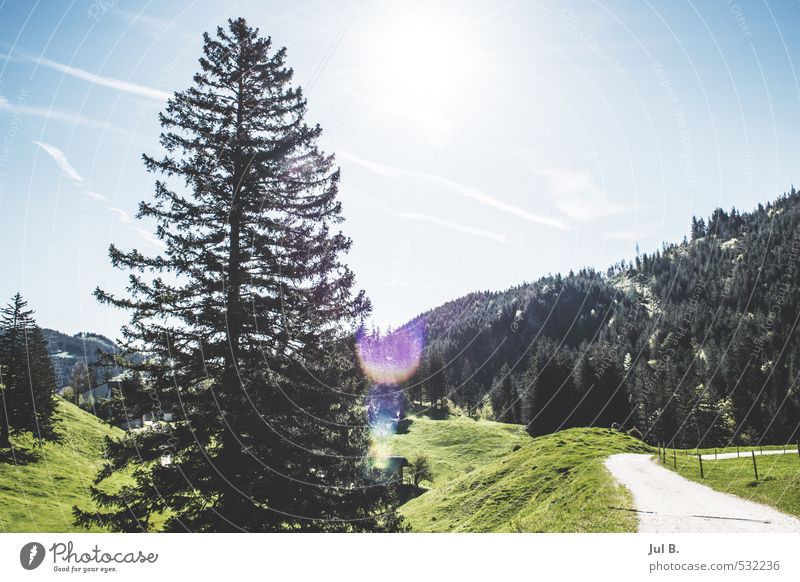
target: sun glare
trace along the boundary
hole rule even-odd
[[[371,56],[373,60],[374,82],[373,86],[382,109],[417,121],[434,129],[442,129],[454,107],[469,85],[470,75],[474,75],[480,55],[468,37],[465,28],[457,23],[452,16],[444,16],[421,7],[412,13],[392,15],[386,26],[372,31]]]

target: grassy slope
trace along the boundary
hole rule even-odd
[[[615,484],[602,465],[605,456],[618,452],[651,452],[642,442],[616,432],[602,429],[573,429],[531,440],[519,426],[457,418],[441,421],[417,418],[407,434],[395,436],[393,452],[409,457],[421,452],[430,458],[436,480],[430,491],[404,505],[402,511],[416,531],[632,531],[636,524],[635,515],[611,507],[631,508],[628,494]],[[18,451],[30,458],[17,465],[7,460],[0,461],[0,532],[23,531],[65,532],[77,530],[72,524],[71,509],[73,505],[89,507],[88,487],[101,463],[101,446],[106,435],[121,436],[123,432],[68,403],[61,400],[58,411],[62,424],[63,440],[36,449],[30,436],[13,439]]]
[[[699,463],[697,458],[677,455],[677,472],[683,476],[723,492],[734,494],[752,501],[772,506],[785,513],[800,516],[800,459],[796,453],[761,456],[756,453],[759,481],[755,480],[752,459],[748,452],[739,459],[703,460],[705,478],[701,479],[699,471]],[[674,470],[673,455],[668,450],[666,467]]]
[[[420,452],[430,456],[437,480],[429,491],[405,504],[401,509],[414,531],[453,532],[523,531],[540,532],[602,532],[635,531],[637,521],[634,513],[614,508],[632,509],[630,495],[615,483],[602,462],[608,455],[621,452],[652,452],[651,448],[639,441],[618,432],[605,429],[572,429],[534,439],[525,436],[520,427],[458,418],[444,421],[416,419],[408,434],[395,436],[394,451],[405,456]],[[519,450],[511,451],[514,444],[522,444]]]
[[[485,465],[510,452],[515,445],[521,445],[531,440],[522,426],[481,420],[475,421],[464,417],[454,416],[447,420],[435,420],[414,417],[409,433],[395,436],[392,445],[393,453],[412,459],[418,454],[424,454],[429,458],[434,475],[434,488],[477,467]]]
[[[55,443],[47,443],[42,448],[34,447],[34,440],[28,435],[11,439],[18,457],[33,457],[18,464],[5,456],[0,462],[0,532],[55,532],[84,531],[72,525],[71,507],[76,504],[84,508],[90,506],[88,488],[102,462],[101,456],[104,437],[108,435],[121,436],[124,432],[101,421],[92,415],[65,401],[59,399],[58,411],[62,441]]]

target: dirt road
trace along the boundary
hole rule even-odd
[[[663,533],[727,532],[758,533],[800,532],[800,520],[779,512],[775,509],[728,494],[716,491],[704,485],[690,481],[656,463],[649,454],[620,454],[610,456],[604,464],[615,478],[633,494],[635,507],[640,517],[638,532]]]

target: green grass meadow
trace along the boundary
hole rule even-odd
[[[772,451],[779,450],[794,451],[797,455],[797,443],[783,445],[763,445],[733,446],[714,448],[702,448],[676,449],[677,454],[686,456],[686,454],[693,455],[699,454],[708,455],[728,453],[735,453],[739,452],[742,456],[746,455],[750,455],[751,450],[755,451],[757,455],[762,451]],[[668,449],[670,456],[672,453],[672,449]]]
[[[757,448],[755,457],[759,480],[756,480],[751,449],[741,449],[741,458],[713,460],[703,460],[703,477],[701,477],[698,456],[687,455],[681,450],[676,451],[674,457],[672,449],[667,450],[665,466],[688,479],[701,483],[719,491],[736,495],[749,500],[771,506],[785,513],[800,517],[800,456],[790,446],[786,455],[759,455]],[[764,450],[782,450],[782,445],[768,446]],[[732,452],[737,452],[734,446]]]
[[[615,482],[603,465],[605,458],[611,454],[627,452],[649,453],[654,449],[634,438],[610,429],[578,428],[532,439],[519,427],[486,421],[475,421],[458,417],[445,420],[414,419],[409,432],[395,437],[393,452],[411,458],[418,453],[427,455],[433,465],[435,481],[428,491],[404,504],[400,510],[414,531],[427,532],[630,532],[636,530],[637,520],[629,493]]]
[[[59,399],[58,410],[61,438],[59,442],[35,446],[33,438],[29,435],[12,438],[14,454],[4,451],[4,457],[0,463],[0,532],[61,532],[86,531],[72,524],[72,506],[76,504],[84,509],[91,506],[88,489],[102,462],[102,446],[106,436],[118,437],[124,434],[120,429],[111,426],[66,401]]]
[[[629,493],[612,479],[602,462],[610,455],[625,452],[654,454],[656,449],[626,434],[608,429],[576,428],[536,438],[527,435],[522,426],[453,416],[443,421],[414,416],[406,433],[393,436],[390,445],[391,453],[412,459],[421,454],[429,458],[435,481],[422,483],[428,490],[404,504],[400,511],[415,532],[635,532],[637,520]],[[61,532],[84,531],[72,525],[72,506],[92,507],[88,489],[102,462],[102,447],[105,436],[121,437],[124,433],[65,401],[59,401],[62,440],[36,447],[31,436],[13,437],[15,460],[8,451],[0,462],[0,532]],[[760,479],[755,479],[750,448],[741,448],[742,459],[703,460],[705,479],[700,477],[698,457],[691,451],[668,449],[665,467],[714,489],[771,506],[785,513],[800,516],[800,456],[790,447],[787,455],[755,455]],[[118,477],[110,486],[121,485],[125,477]],[[783,445],[772,445],[763,450],[783,449]],[[717,452],[736,452],[735,446]],[[703,449],[702,454],[713,454],[714,449]]]

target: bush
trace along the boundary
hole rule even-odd
[[[412,478],[414,486],[418,488],[422,481],[428,481],[433,483],[434,478],[428,457],[422,454],[418,454],[411,462]]]
[[[62,397],[69,402],[76,403],[76,393],[75,389],[71,386],[66,386],[63,390]]]

